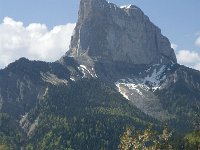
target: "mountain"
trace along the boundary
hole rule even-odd
[[[1,91],[2,104],[0,116],[0,147],[2,143],[8,145],[10,149],[18,149],[22,148],[27,149],[64,149],[68,148],[75,149],[94,149],[94,147],[107,149],[117,149],[119,141],[119,137],[127,125],[134,125],[136,129],[144,128],[149,122],[156,123],[158,122],[156,120],[146,115],[128,101],[114,88],[100,79],[93,78],[95,79],[82,78],[84,75],[78,69],[75,62],[68,59],[64,66],[59,63],[32,62],[24,58],[23,58],[9,65],[6,69],[1,71],[1,89],[6,89]],[[74,68],[80,75],[81,79],[76,81],[71,77],[70,73]],[[68,63],[71,70],[65,69]]]
[[[76,57],[85,56],[89,56],[93,60],[102,61],[107,60],[117,62],[129,63],[134,64],[145,64],[160,63],[161,59],[166,63],[176,62],[175,54],[172,48],[171,48],[169,40],[161,34],[161,30],[152,23],[146,15],[137,7],[133,5],[126,7],[122,7],[120,8],[115,5],[104,0],[85,0],[81,1],[78,21],[76,26],[74,35],[72,37],[70,48],[66,55]]]
[[[161,30],[151,22],[149,18],[143,13],[141,9],[133,5],[119,7],[104,0],[81,0],[78,20],[71,39],[71,43],[69,49],[61,59],[52,63],[37,61],[30,61],[26,58],[22,58],[9,65],[4,69],[0,71],[0,144],[12,145],[11,149],[80,149],[116,149],[119,142],[119,137],[126,126],[133,126],[137,129],[143,129],[149,122],[155,124],[158,130],[165,122],[178,134],[184,134],[194,129],[195,114],[199,114],[200,98],[200,72],[178,64],[176,58],[174,51],[171,47],[168,39],[161,34]]]
[[[136,106],[149,115],[154,116],[160,119],[164,116],[170,116],[167,112],[163,111],[162,107],[159,103],[159,99],[151,92],[147,89],[157,89],[166,78],[166,74],[170,74],[170,71],[177,62],[174,51],[171,47],[168,39],[162,35],[160,29],[154,25],[144,13],[137,7],[133,5],[122,7],[120,8],[115,5],[104,0],[85,0],[81,1],[78,21],[75,30],[74,34],[72,37],[70,48],[64,57],[64,58],[72,57],[82,66],[84,66],[86,71],[90,72],[92,76],[98,76],[99,78],[103,78],[110,81],[116,85],[121,93],[128,99],[132,100]],[[143,95],[140,89],[146,92]]]
[[[169,40],[161,34],[161,30],[151,22],[147,16],[143,13],[141,9],[133,5],[119,7],[104,0],[82,0],[80,3],[79,16],[71,41],[70,49],[60,61],[64,61],[71,57],[79,64],[84,74],[88,77],[97,77],[112,84],[127,99],[133,102],[134,105],[145,113],[161,121],[170,120],[182,116],[191,118],[190,111],[193,113],[198,112],[197,106],[200,106],[199,97],[199,72],[177,64],[176,56],[173,49],[171,48]],[[181,113],[182,110],[185,114]]]

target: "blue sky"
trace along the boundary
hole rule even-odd
[[[200,39],[198,40],[200,36],[200,21],[199,17],[200,11],[200,0],[109,0],[109,1],[121,6],[127,4],[134,4],[141,8],[154,24],[161,28],[163,34],[169,38],[171,43],[176,44],[176,52],[179,58],[179,62],[188,66],[198,69],[200,69]],[[20,22],[24,24],[20,26],[21,31],[28,28],[32,30],[26,31],[26,34],[31,35],[35,32],[42,31],[43,35],[39,37],[43,40],[45,38],[52,40],[55,35],[60,38],[64,37],[64,35],[60,35],[62,32],[64,30],[68,37],[71,32],[68,30],[72,30],[74,24],[69,25],[69,23],[75,23],[77,19],[78,10],[79,4],[79,0],[0,0],[1,3],[0,8],[0,33],[5,31],[5,17],[9,17],[11,20],[7,19],[8,24],[13,21],[15,22]],[[52,58],[52,60],[48,60],[44,58],[36,58],[37,59],[43,59],[48,61],[52,61],[57,58],[64,53],[67,49],[66,43],[61,45],[63,46],[57,47],[63,49],[56,58]],[[0,60],[0,67],[4,67],[8,63],[21,56],[22,55],[17,56],[3,64]],[[0,38],[0,43],[6,42],[5,36]],[[2,50],[3,46],[0,45],[0,54],[4,52],[5,54],[5,50]],[[191,55],[190,60],[186,60],[188,55]],[[54,28],[58,26],[60,33],[59,31]],[[4,26],[2,30],[1,29],[2,23]],[[17,32],[12,31],[12,35]],[[37,25],[32,25],[33,23],[37,23]],[[5,59],[8,57],[7,55],[3,58]],[[36,56],[36,53],[34,57],[32,57],[33,60]],[[21,34],[25,34],[24,32],[20,32]],[[7,31],[11,28],[6,28]],[[56,50],[56,47],[51,51]],[[28,54],[24,56],[27,56],[32,54]],[[11,30],[15,30],[12,27]],[[6,52],[10,50],[8,48]],[[39,52],[38,55],[42,55]],[[66,46],[65,49],[62,47]],[[17,51],[14,53],[17,54]]]

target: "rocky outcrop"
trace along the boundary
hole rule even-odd
[[[81,0],[80,5],[79,16],[77,24],[75,29],[74,34],[71,39],[71,43],[70,48],[66,55],[66,56],[79,57],[88,56],[94,60],[105,60],[117,62],[122,62],[134,64],[150,64],[161,63],[168,64],[172,62],[177,63],[174,51],[171,47],[169,41],[166,37],[161,34],[161,30],[151,22],[147,16],[136,6],[132,5],[129,6],[119,7],[114,4],[108,2],[104,0]]]

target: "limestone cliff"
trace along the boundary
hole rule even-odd
[[[174,51],[171,47],[169,41],[166,37],[161,34],[161,30],[151,22],[147,16],[143,13],[141,9],[136,6],[132,5],[123,7],[119,7],[114,4],[108,2],[104,0],[81,0],[80,4],[79,15],[77,24],[75,28],[74,34],[71,39],[71,43],[70,48],[66,55],[76,57],[84,56],[88,56],[94,60],[107,60],[117,62],[122,62],[136,64],[154,64],[160,62],[167,64],[172,63],[170,62],[176,63],[177,62]]]

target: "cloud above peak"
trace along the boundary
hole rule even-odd
[[[0,22],[0,68],[4,67],[10,63],[22,57],[25,57],[32,60],[54,61],[58,59],[63,55],[64,55],[68,48],[73,30],[76,24],[70,23],[63,25],[59,25],[52,28],[54,29],[49,30],[47,26],[44,24],[36,23],[32,23],[27,26],[24,26],[23,22],[17,21],[11,18],[7,17],[6,16],[1,24]]]
[[[171,48],[174,48],[172,49],[177,50],[178,46],[176,44],[172,43],[171,44]]]
[[[177,59],[177,62],[182,65],[188,66],[189,67],[200,71],[200,53],[198,51],[185,49],[179,49],[179,46],[177,44],[173,43],[171,43],[171,46],[175,51]],[[195,44],[196,45],[200,47],[200,36],[196,39]]]
[[[195,42],[196,45],[200,47],[200,35]]]
[[[176,54],[178,62],[179,63],[184,65],[195,69],[200,70],[200,54],[195,51],[185,50],[178,50]]]

